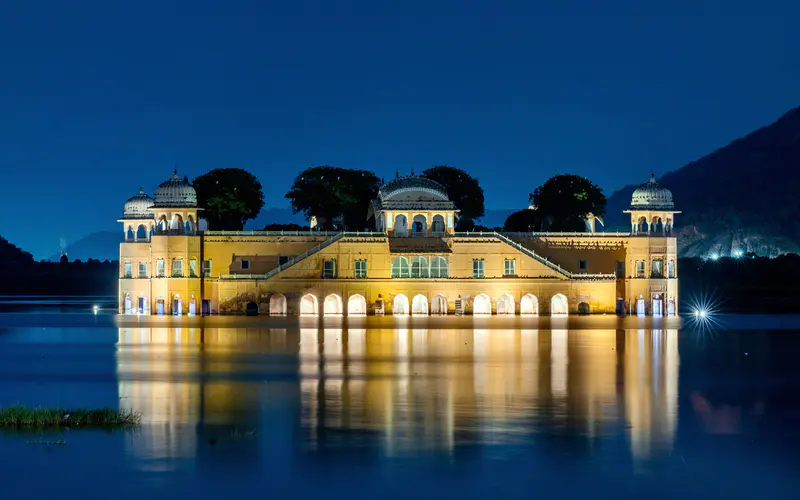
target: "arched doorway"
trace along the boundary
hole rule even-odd
[[[474,298],[473,303],[473,315],[491,315],[492,311],[491,299],[488,295],[484,294],[480,294]]]
[[[170,224],[170,230],[183,232],[184,229],[182,217],[178,214],[174,214]]]
[[[497,315],[514,315],[516,311],[515,310],[515,305],[514,300],[512,296],[508,294],[505,294],[497,299]]]
[[[133,314],[132,307],[132,300],[129,294],[126,294],[125,298],[124,299],[124,313],[125,315],[129,315]]]
[[[668,309],[667,313],[670,317],[675,315],[675,301],[673,297],[670,297],[668,301],[668,305],[667,309]]]
[[[567,297],[562,294],[557,294],[552,297],[551,304],[551,316],[564,316],[568,315],[568,302]]]
[[[652,304],[652,316],[664,316],[664,309],[663,300],[659,294],[656,294],[653,299]]]
[[[359,294],[355,294],[350,296],[348,300],[348,316],[367,316],[367,306],[365,298]]]
[[[181,316],[183,313],[183,302],[179,295],[176,295],[174,299],[173,298],[173,303],[172,314],[177,316]]]
[[[189,310],[188,315],[191,316],[195,316],[196,314],[196,300],[193,294],[190,299],[189,306]]]
[[[341,297],[336,294],[330,294],[325,298],[323,310],[324,310],[324,316],[341,316],[343,313],[343,303]]]
[[[394,226],[394,235],[399,237],[403,237],[408,235],[408,222],[406,216],[402,214],[400,214],[395,217]]]
[[[445,297],[441,295],[438,295],[433,298],[431,305],[431,314],[436,315],[447,315],[448,311],[448,306]]]
[[[412,226],[412,231],[414,235],[423,236],[427,234],[427,218],[423,215],[419,214],[414,216]]]
[[[409,299],[404,295],[400,294],[395,297],[393,303],[393,315],[409,315]]]
[[[534,295],[530,294],[526,294],[521,298],[520,305],[520,315],[539,315],[539,309],[538,298]]]
[[[129,226],[126,232],[126,241],[133,241],[135,236],[135,234],[132,226]]]
[[[149,313],[149,304],[146,297],[143,295],[138,296],[137,312],[141,314],[148,313]]]
[[[445,236],[445,223],[444,218],[441,214],[433,216],[431,226],[432,236]]]
[[[246,316],[257,316],[259,312],[258,307],[258,303],[253,301],[251,301],[246,304],[246,307],[245,312]]]
[[[283,315],[287,314],[287,300],[285,296],[279,293],[277,293],[270,296],[269,303],[269,315]]]
[[[300,305],[300,316],[318,316],[318,304],[317,299],[314,295],[306,294],[301,298]]]
[[[420,294],[415,296],[412,301],[412,314],[417,315],[428,315],[429,310],[428,305],[428,301],[425,296]]]
[[[590,314],[590,305],[586,302],[580,302],[578,306],[578,313],[581,314]]]
[[[146,228],[143,224],[140,224],[137,229],[136,234],[136,240],[139,241],[146,241],[148,238],[148,232]]]
[[[640,294],[639,298],[636,303],[636,314],[640,316],[642,316],[646,315],[646,302]]]

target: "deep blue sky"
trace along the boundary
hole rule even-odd
[[[73,240],[93,231],[114,229],[123,204],[143,184],[149,193],[178,166],[179,173],[193,177],[215,167],[235,166],[253,171],[263,182],[267,207],[288,205],[283,196],[300,169],[319,164],[369,169],[388,177],[442,163],[462,167],[480,179],[489,209],[523,207],[530,191],[553,174],[568,172],[588,176],[610,193],[624,185],[675,169],[776,118],[800,102],[800,38],[797,34],[800,1],[743,0],[650,2],[624,1],[339,1],[226,2],[3,0],[0,9],[0,234],[42,258],[57,252],[60,236]]]

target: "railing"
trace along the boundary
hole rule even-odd
[[[501,234],[507,237],[591,237],[606,236],[615,237],[624,237],[631,236],[631,232],[503,232],[495,234]],[[496,233],[484,232],[456,232],[455,236],[470,236],[488,234],[494,234]]]
[[[340,233],[340,231],[252,231],[205,231],[203,234],[207,236],[322,236],[329,237],[334,236]]]

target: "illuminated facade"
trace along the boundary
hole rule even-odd
[[[375,218],[376,232],[311,232],[206,231],[193,187],[177,174],[159,186],[152,200],[142,191],[126,202],[122,219],[125,239],[120,248],[119,313],[130,314],[184,315],[253,313],[281,315],[359,316],[376,314],[415,315],[560,315],[597,313],[677,315],[678,292],[677,245],[672,232],[675,213],[671,193],[652,179],[634,192],[630,210],[631,232],[595,232],[594,216],[583,233],[455,233],[458,210],[439,183],[420,177],[399,177],[383,185],[368,211]]]

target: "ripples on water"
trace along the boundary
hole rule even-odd
[[[533,493],[637,498],[644,495],[784,496],[795,484],[797,432],[792,423],[799,406],[794,402],[800,371],[789,354],[800,345],[791,332],[722,332],[700,340],[674,323],[636,328],[613,317],[557,322],[536,319],[467,321],[463,318],[347,320],[288,319],[270,322],[216,321],[214,327],[137,326],[132,322],[115,328],[106,317],[94,326],[0,327],[0,403],[117,406],[143,412],[143,426],[134,432],[69,431],[63,448],[45,450],[14,434],[0,434],[0,464],[20,485],[27,482],[33,497],[59,491],[27,471],[26,461],[49,461],[62,492],[81,487],[100,488],[117,497],[189,493],[199,498],[269,490],[281,497],[319,495],[366,498],[466,496],[528,497]]]

